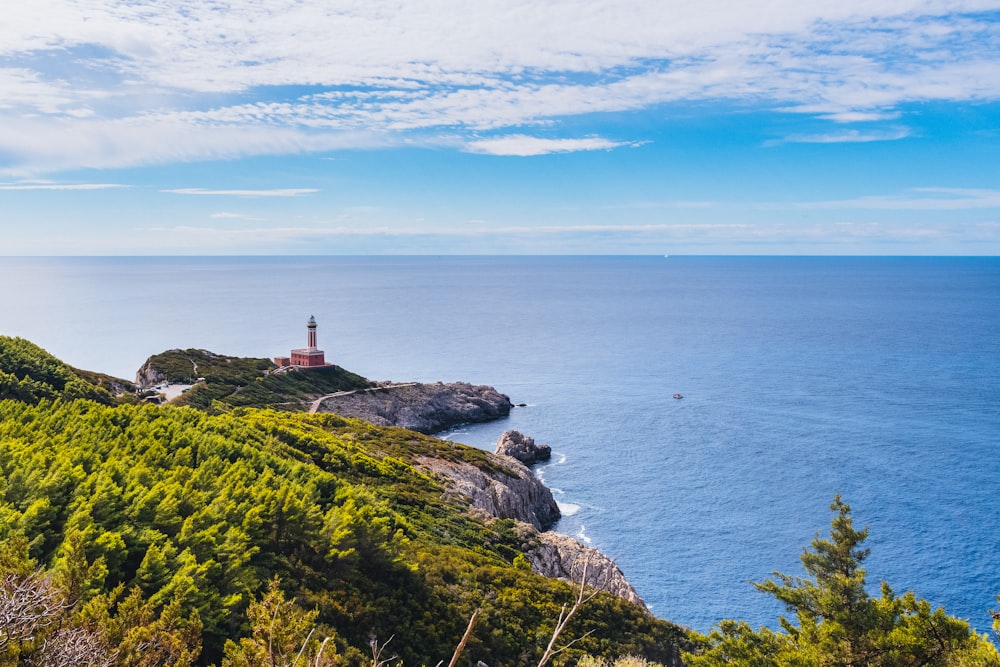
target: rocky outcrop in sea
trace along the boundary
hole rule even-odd
[[[427,434],[432,434],[460,424],[485,422],[508,416],[512,405],[509,397],[489,386],[459,382],[446,384],[440,382],[432,384],[416,383],[386,385],[324,398],[317,408],[316,412],[326,412],[362,419],[381,426],[398,426]]]
[[[551,456],[551,447],[547,445],[536,445],[534,439],[515,430],[508,430],[501,435],[496,444],[495,454],[512,457],[529,467],[537,462],[549,460]]]

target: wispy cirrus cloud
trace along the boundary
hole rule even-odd
[[[384,0],[348,0],[333,4],[316,0],[277,0],[226,5],[158,0],[135,4],[97,0],[40,0],[8,8],[0,28],[0,170],[9,173],[43,172],[82,167],[98,168],[419,143],[511,155],[614,148],[645,139],[566,130],[565,120],[590,115],[661,108],[679,102],[711,100],[798,112],[835,124],[902,122],[900,106],[913,102],[1000,101],[1000,3],[993,0],[845,0],[836,4],[775,0],[766,10],[738,0],[706,0],[697,4],[624,0],[476,3],[453,0],[387,4]],[[828,141],[868,141],[891,130],[813,134]]]
[[[591,137],[576,139],[549,139],[520,134],[472,141],[467,144],[467,151],[500,156],[534,156],[554,153],[599,150],[609,150],[626,144],[597,137]]]
[[[881,130],[869,130],[865,131],[856,129],[844,130],[821,134],[801,134],[791,135],[781,140],[768,141],[765,145],[779,145],[785,143],[811,143],[822,144],[845,143],[866,143],[884,141],[895,141],[911,136],[910,130],[906,128],[896,128]]]
[[[88,191],[127,188],[131,186],[128,185],[111,183],[67,183],[45,182],[29,182],[27,183],[0,183],[0,191]]]
[[[223,211],[211,213],[209,217],[214,220],[257,220],[260,219],[246,214]]]
[[[162,192],[174,194],[204,196],[256,197],[297,197],[318,192],[318,189],[308,188],[255,189],[219,189],[215,190],[200,188],[178,188],[162,190]]]

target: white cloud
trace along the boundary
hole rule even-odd
[[[180,188],[176,189],[168,189],[161,192],[186,195],[217,196],[254,197],[295,197],[318,192],[318,189],[300,188],[270,189],[260,189],[256,190],[246,189],[220,190],[214,190],[199,188]]]
[[[214,220],[260,220],[258,218],[245,214],[231,212],[219,211],[211,214],[209,217]]]
[[[895,129],[862,131],[854,129],[822,134],[800,135],[792,135],[779,142],[768,142],[768,145],[783,143],[817,143],[821,144],[838,143],[865,143],[883,141],[894,141],[910,137],[910,131],[904,127]]]
[[[598,137],[592,137],[577,139],[550,139],[521,135],[511,135],[492,139],[484,139],[468,142],[467,149],[472,152],[501,156],[535,156],[553,153],[598,150],[609,150],[624,145],[620,142],[615,142]]]
[[[46,82],[41,73],[22,67],[0,67],[0,91],[4,91],[0,98],[0,111],[14,108],[27,107],[42,113],[56,112],[65,106],[75,103],[73,91],[69,90],[65,82],[60,81]]]
[[[805,106],[801,106],[790,110],[795,112],[817,114],[820,118],[833,121],[839,123],[848,123],[871,122],[894,120],[898,119],[902,114],[898,111],[871,111],[827,110],[821,107],[815,108]]]
[[[766,7],[742,1],[552,0],[542,3],[525,0],[429,0],[417,3],[390,3],[385,0],[275,0],[221,4],[196,0],[151,0],[138,4],[105,0],[36,0],[7,8],[0,31],[0,168],[8,173],[116,166],[387,145],[412,140],[495,151],[594,150],[593,140],[553,138],[517,149],[512,138],[475,138],[474,132],[495,131],[523,136],[527,125],[556,124],[567,116],[641,109],[683,100],[730,100],[811,114],[836,123],[881,122],[900,118],[899,106],[908,102],[1000,100],[1000,25],[998,0],[772,0]]]
[[[314,135],[301,128],[236,124],[221,126],[142,117],[126,119],[62,119],[18,118],[0,123],[0,172],[16,177],[77,167],[104,168],[216,159],[231,159],[254,155],[304,154],[308,152],[376,146],[387,141],[363,132],[352,133],[334,132]]]
[[[42,190],[49,191],[53,190],[60,191],[87,191],[126,188],[131,186],[121,184],[105,183],[76,183],[31,182],[27,183],[18,183],[6,184],[0,183],[0,191],[37,191]]]

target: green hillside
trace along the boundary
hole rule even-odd
[[[135,388],[130,383],[101,374],[76,370],[29,341],[17,337],[0,336],[0,399],[12,399],[32,403],[45,399],[58,399],[70,400],[78,398],[86,398],[105,404],[112,404],[116,400],[111,392],[119,387],[123,390],[130,391]]]
[[[0,665],[36,660],[59,629],[80,628],[119,651],[110,664],[196,664],[257,665],[262,645],[273,658],[278,643],[316,653],[324,638],[322,664],[371,665],[371,641],[385,642],[404,665],[431,665],[450,658],[476,608],[482,611],[465,647],[462,664],[517,665],[539,661],[564,603],[572,602],[574,591],[568,584],[534,575],[524,564],[522,535],[511,521],[489,520],[473,515],[413,462],[424,455],[488,466],[482,451],[395,428],[382,428],[333,416],[239,408],[213,415],[188,407],[104,404],[31,395],[31,400],[0,400],[0,574],[60,595],[59,622],[34,631],[29,640],[6,641],[0,628]],[[560,658],[639,654],[669,662],[687,641],[683,630],[617,598],[602,593],[582,607],[564,633],[564,642],[577,641]],[[51,371],[39,385],[54,388],[64,372],[39,356]],[[284,639],[273,636],[279,615]],[[155,645],[163,650],[142,653],[138,647]]]
[[[150,357],[139,371],[139,376],[145,378],[144,384],[149,386],[163,382],[195,385],[172,402],[177,405],[189,405],[202,409],[225,409],[229,407],[271,407],[281,410],[298,410],[307,409],[311,401],[321,396],[335,392],[369,387],[374,384],[362,377],[337,366],[304,369],[290,368],[275,372],[278,368],[267,358],[243,358],[217,354],[204,350],[189,349],[167,351]]]
[[[127,667],[218,665],[225,667],[415,666],[446,664],[458,645],[463,649],[456,665],[514,666],[548,664],[590,667],[614,666],[687,663],[691,667],[840,667],[997,666],[1000,658],[992,644],[912,592],[897,596],[884,582],[879,597],[868,594],[865,569],[867,529],[854,529],[849,506],[836,497],[829,539],[817,537],[801,556],[806,577],[780,574],[755,586],[785,604],[790,617],[777,619],[780,630],[754,629],[742,621],[723,621],[706,636],[691,633],[617,597],[533,574],[524,555],[537,537],[512,521],[484,518],[420,467],[418,461],[435,458],[491,469],[495,465],[483,451],[398,428],[383,428],[333,415],[211,404],[211,409],[120,403],[100,383],[116,387],[114,378],[79,373],[23,339],[0,337],[0,654],[0,667],[20,665]]]

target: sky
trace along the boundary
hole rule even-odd
[[[1000,0],[395,0],[34,0],[5,7],[0,26],[0,255],[601,254],[1000,255]]]

